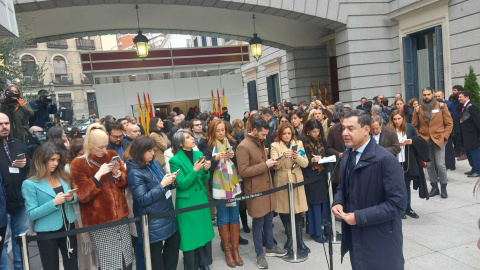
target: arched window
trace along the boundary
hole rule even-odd
[[[26,55],[21,58],[21,63],[23,72],[23,76],[33,76],[35,72],[36,63],[34,58],[33,57],[29,55]]]
[[[55,56],[53,60],[53,64],[54,70],[55,75],[66,75],[67,73],[67,69],[66,62],[64,58],[60,56]]]

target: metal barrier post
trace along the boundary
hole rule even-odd
[[[308,259],[308,253],[304,252],[298,252],[297,247],[296,227],[295,224],[295,210],[293,192],[293,183],[288,183],[289,200],[290,212],[291,225],[292,229],[291,228],[292,238],[292,252],[288,252],[283,258],[283,260],[292,263],[297,263],[302,262]]]
[[[335,217],[332,212],[333,211],[330,211],[331,219],[331,225],[332,231],[331,233],[333,237],[332,242],[336,244],[340,244],[341,243],[341,239],[338,238],[336,227],[336,221]],[[333,202],[333,195],[331,177],[329,177],[329,182],[330,180],[328,187],[329,187],[328,192],[329,192],[330,210]]]
[[[21,243],[17,243],[21,246],[20,247],[22,262],[22,268],[25,269],[30,269],[29,259],[28,246],[27,237],[26,233],[22,233],[24,234],[20,234],[19,236]],[[14,240],[13,238],[12,241]]]
[[[148,215],[145,215],[141,216],[142,225],[143,241],[144,256],[145,262],[145,269],[148,270],[152,270],[151,261],[150,245],[149,236],[148,219]]]

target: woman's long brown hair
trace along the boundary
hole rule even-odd
[[[406,126],[406,121],[405,116],[403,112],[399,110],[393,110],[390,115],[389,124],[388,122],[387,127],[395,131],[396,133],[397,129],[393,121],[393,117],[397,115],[400,115],[403,119],[402,123],[399,129],[402,133],[402,134],[406,134],[407,129]]]
[[[58,148],[54,143],[50,142],[45,142],[38,147],[33,156],[28,179],[38,181],[46,176],[52,176],[64,180],[69,185],[71,181],[71,177],[69,173],[65,171],[66,159],[63,151]],[[47,164],[51,157],[56,154],[60,156],[58,165],[54,172],[50,173],[49,174]]]
[[[209,124],[205,136],[208,142],[208,146],[213,147],[216,145],[216,141],[215,134],[217,127],[220,124],[224,124],[225,130],[225,137],[229,139],[233,142],[235,143],[237,141],[233,138],[232,138],[228,131],[228,129],[226,121],[222,119],[216,119],[212,120]]]

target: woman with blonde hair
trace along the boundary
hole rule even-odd
[[[107,150],[109,139],[104,127],[96,122],[88,127],[84,140],[84,155],[72,161],[70,168],[74,188],[78,188],[77,194],[80,205],[82,222],[84,226],[96,225],[120,220],[126,218],[129,212],[124,192],[127,187],[126,172],[121,160],[117,153],[111,150]],[[124,224],[90,232],[98,257],[100,269],[132,269],[133,258],[131,248],[131,238],[128,225]]]
[[[38,147],[33,156],[29,178],[22,185],[22,194],[25,200],[25,204],[27,215],[30,220],[35,222],[34,230],[39,235],[49,234],[53,232],[58,232],[67,231],[76,227],[73,222],[77,219],[71,204],[77,203],[77,197],[71,189],[69,173],[65,171],[66,162],[63,151],[51,142],[46,142]],[[43,268],[55,270],[59,268],[59,258],[58,253],[59,249],[62,256],[63,266],[66,270],[78,270],[77,255],[77,241],[76,236],[68,236],[59,238],[46,240],[41,240],[37,241]]]
[[[236,149],[236,141],[231,137],[227,131],[227,122],[221,119],[215,119],[209,123],[205,137],[201,139],[198,147],[203,153],[207,160],[211,160],[210,175],[212,183],[212,198],[216,200],[231,199],[235,198],[241,194],[240,178],[237,170],[235,153]],[[243,262],[238,251],[239,241],[239,232],[240,228],[239,223],[239,203],[234,202],[229,204],[217,206],[217,222],[218,228],[225,254],[226,263],[229,267],[242,266]]]

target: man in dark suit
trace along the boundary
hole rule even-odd
[[[457,161],[459,161],[467,159],[467,158],[462,147],[462,142],[461,136],[462,138],[459,121],[457,123],[458,129],[455,129],[455,122],[454,124],[455,136],[454,141],[454,145],[455,157],[458,157]],[[459,92],[464,91],[463,86],[459,85],[456,85],[452,87],[452,96],[451,94],[448,100],[454,104],[459,119],[461,112],[461,110],[463,106],[464,105],[460,103],[459,98]]]
[[[388,128],[383,125],[383,118],[378,115],[372,115],[371,118],[371,130],[372,136],[378,144],[385,148],[389,152],[393,155],[396,156],[401,150],[396,132]]]
[[[455,107],[454,103],[449,101],[445,99],[445,93],[441,90],[436,90],[435,95],[437,101],[444,102],[447,106],[453,120],[453,129],[449,138],[446,144],[445,155],[445,161],[447,170],[456,170],[456,163],[453,142],[456,133],[460,133],[460,126],[456,107]]]
[[[480,111],[478,106],[470,100],[470,95],[469,91],[463,91],[459,93],[459,100],[463,105],[461,110],[460,121],[460,125],[461,129],[463,146],[466,152],[469,163],[472,168],[470,171],[465,173],[469,177],[476,178],[480,177]]]
[[[341,179],[339,187],[333,201],[332,213],[338,218],[342,220],[342,233],[341,254],[342,258],[348,251],[350,254],[350,261],[353,269],[379,269],[404,270],[403,243],[401,215],[407,206],[407,193],[402,168],[397,158],[393,156],[384,148],[379,146],[370,135],[371,116],[360,110],[355,110],[350,113],[346,114],[343,123],[344,129],[342,134],[346,146],[350,148],[345,150],[340,165]]]
[[[366,97],[362,97],[361,100],[361,104],[356,107],[357,110],[364,110],[365,104],[367,100]]]

